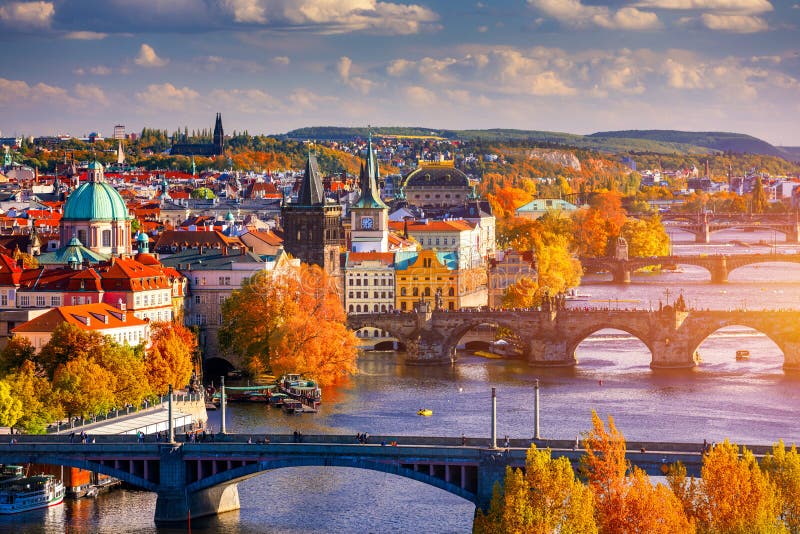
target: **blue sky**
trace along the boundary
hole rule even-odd
[[[0,1],[0,38],[4,52],[0,70],[0,129],[4,135],[102,132],[108,136],[117,122],[136,132],[144,126],[164,128],[211,128],[216,111],[222,112],[225,129],[274,134],[309,125],[415,125],[445,128],[524,128],[582,133],[622,129],[728,130],[752,134],[779,145],[800,145],[800,0],[395,0],[62,0]]]

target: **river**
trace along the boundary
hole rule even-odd
[[[641,341],[619,331],[602,331],[584,341],[577,350],[578,366],[573,369],[535,369],[517,361],[488,360],[463,354],[453,367],[407,367],[398,362],[398,355],[387,352],[365,353],[359,360],[359,374],[343,385],[325,390],[325,402],[317,415],[292,416],[258,405],[231,405],[228,414],[229,431],[268,432],[407,434],[411,435],[488,436],[491,386],[498,388],[498,434],[522,438],[533,435],[533,383],[538,377],[541,385],[541,432],[544,437],[571,439],[589,428],[591,409],[613,417],[627,438],[636,440],[719,441],[727,437],[740,443],[767,444],[780,440],[800,443],[796,414],[800,404],[800,376],[783,373],[781,350],[766,337],[746,328],[735,327],[717,332],[698,348],[704,362],[693,370],[655,372],[649,368],[650,353]],[[242,510],[192,522],[192,532],[261,533],[382,532],[470,532],[474,508],[469,502],[427,485],[387,474],[343,468],[290,468],[267,473],[238,484]],[[682,273],[635,275],[630,286],[612,285],[604,275],[587,275],[581,290],[593,299],[584,306],[657,308],[659,300],[672,302],[681,291],[691,307],[719,309],[745,307],[749,309],[797,307],[800,302],[800,265],[774,263],[741,268],[731,273],[729,284],[711,285],[707,271],[686,265]],[[183,529],[157,529],[152,522],[155,494],[122,490],[46,510],[0,519],[0,527],[14,525],[15,532],[135,532],[143,534],[187,531]],[[675,254],[767,252],[769,247],[727,245],[730,240],[773,241],[772,233],[720,232],[711,247],[678,240],[674,246]],[[733,356],[738,349],[749,349],[752,360],[738,363]],[[433,409],[434,417],[418,417],[415,412],[421,407]],[[210,412],[210,423],[219,428],[219,412]],[[778,243],[779,251],[800,248]]]

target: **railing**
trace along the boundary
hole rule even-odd
[[[159,396],[159,397],[152,402],[145,400],[140,406],[135,406],[129,405],[122,409],[115,409],[110,411],[105,414],[97,414],[89,418],[77,417],[72,418],[65,421],[57,421],[47,426],[46,434],[55,434],[70,429],[79,429],[100,422],[118,419],[135,414],[156,411],[161,409],[165,409],[168,402],[168,395]],[[186,402],[200,402],[205,400],[203,393],[173,393],[173,402],[179,403]]]

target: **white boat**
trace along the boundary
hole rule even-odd
[[[576,288],[571,288],[565,295],[565,301],[589,301],[591,296],[591,295],[583,293],[579,293]]]
[[[62,503],[65,492],[63,483],[52,475],[39,475],[31,477],[26,477],[7,482],[0,487],[0,514],[11,514],[58,505]]]

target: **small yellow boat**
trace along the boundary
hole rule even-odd
[[[433,415],[433,411],[430,409],[419,409],[417,413],[417,415],[424,416],[428,417]]]

